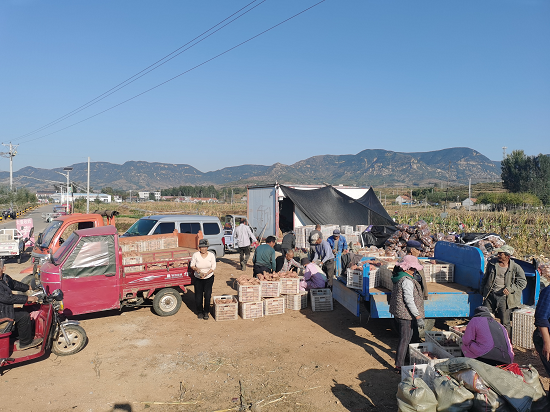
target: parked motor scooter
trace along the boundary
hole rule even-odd
[[[39,299],[38,303],[25,305],[24,309],[31,313],[31,317],[34,321],[35,338],[43,338],[42,344],[35,348],[20,350],[16,348],[12,333],[14,322],[10,319],[0,319],[0,368],[17,364],[41,357],[50,351],[59,356],[65,356],[77,353],[85,346],[87,339],[86,331],[80,326],[78,321],[62,319],[63,301],[63,293],[60,289],[56,289],[49,296],[40,284],[42,291],[36,294]]]

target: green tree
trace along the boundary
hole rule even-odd
[[[503,181],[503,187],[513,193],[517,193],[524,192],[533,194],[545,204],[550,204],[550,156],[540,154],[537,156],[528,156],[521,150],[515,150],[502,161],[501,168],[501,177]]]

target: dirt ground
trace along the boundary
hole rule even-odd
[[[250,410],[311,412],[316,411],[393,411],[397,410],[395,396],[400,377],[392,372],[394,351],[398,340],[387,321],[377,320],[362,326],[356,318],[336,302],[332,312],[312,312],[310,308],[258,319],[217,322],[211,317],[208,321],[198,319],[194,313],[194,298],[192,287],[184,297],[184,304],[176,315],[165,318],[158,317],[148,308],[108,312],[79,318],[88,335],[88,344],[80,353],[67,357],[50,356],[42,360],[5,370],[0,382],[2,393],[1,410],[6,411],[222,411],[239,410],[242,404],[252,406]],[[214,294],[236,294],[232,280],[243,273],[236,269],[238,255],[230,254],[220,260],[214,284]],[[540,362],[532,351],[523,351],[517,355],[520,364],[531,363],[544,375]],[[8,264],[6,272],[16,276],[24,265]],[[544,379],[546,390],[550,380]]]

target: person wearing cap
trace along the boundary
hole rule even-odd
[[[315,227],[315,229],[311,231],[309,235],[308,240],[310,247],[308,256],[310,260],[310,261],[314,259],[316,240],[318,237],[322,237],[321,227],[318,223]],[[315,236],[315,241],[314,239]]]
[[[406,355],[408,351],[408,346],[411,341],[414,329],[420,328],[424,328],[424,305],[423,296],[420,284],[414,279],[414,272],[424,269],[417,258],[411,255],[406,255],[395,267],[395,276],[392,277],[393,287],[390,300],[389,312],[394,316],[398,329],[400,337],[399,343],[396,352],[396,370],[399,371],[404,364]]]
[[[313,261],[320,261],[322,265],[323,272],[327,275],[329,287],[332,287],[333,279],[335,275],[336,265],[335,267],[334,255],[332,249],[327,241],[322,239],[322,234],[316,238],[315,243],[315,251]]]
[[[295,231],[290,231],[283,237],[281,245],[282,256],[286,255],[287,251],[292,250],[295,248],[296,244],[296,236],[294,232]]]
[[[527,283],[524,271],[518,264],[511,260],[514,250],[511,246],[505,245],[495,250],[498,258],[489,260],[481,285],[484,306],[490,309],[491,312],[496,314],[510,335],[511,330],[510,321],[511,311],[520,305],[522,290],[526,287]]]
[[[200,319],[208,320],[211,306],[210,302],[212,293],[212,289],[214,281],[214,271],[216,268],[216,258],[214,254],[208,251],[209,243],[207,239],[200,239],[199,244],[199,251],[194,253],[191,260],[190,266],[194,273],[195,302],[196,306],[197,316]]]
[[[18,350],[22,350],[32,348],[37,346],[44,342],[42,338],[34,339],[31,320],[29,312],[22,309],[15,309],[14,304],[36,303],[39,299],[35,296],[30,296],[17,294],[13,295],[12,291],[26,292],[32,290],[31,286],[14,280],[4,272],[4,262],[0,259],[0,324],[6,322],[14,322],[18,333],[19,341],[15,343]]]
[[[266,239],[266,243],[261,245],[256,248],[253,258],[254,267],[253,268],[253,275],[255,278],[259,274],[264,272],[268,272],[270,273],[276,270],[276,256],[274,248],[277,239],[273,236],[268,236]]]
[[[495,320],[489,309],[484,306],[480,306],[475,309],[474,316],[467,325],[462,340],[462,351],[465,357],[472,358],[494,366],[513,363],[514,359],[514,353],[512,347],[506,328]]]
[[[240,224],[235,228],[234,233],[236,244],[239,250],[239,254],[240,270],[246,270],[246,266],[250,256],[250,248],[251,244],[256,243],[257,240],[248,224],[246,219],[242,219]]]
[[[406,248],[407,254],[412,256],[419,257],[423,251],[423,247],[421,242],[413,240],[409,240],[411,241],[407,241]],[[423,269],[415,273],[415,278],[420,284],[422,288],[424,300],[428,300],[429,296],[428,288]]]
[[[319,270],[318,266],[310,262],[309,258],[304,258],[301,260],[301,264],[304,268],[304,277],[302,281],[300,281],[300,289],[304,291],[308,291],[312,289],[325,288],[326,284],[326,278],[324,274]]]
[[[340,229],[335,229],[332,236],[328,237],[327,240],[335,256],[339,253],[347,253],[348,249],[347,241],[345,237],[341,235]]]

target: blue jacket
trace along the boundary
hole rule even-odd
[[[348,249],[347,241],[346,240],[344,236],[340,235],[338,242],[338,245],[337,252],[343,252],[343,251]],[[327,240],[332,250],[336,249],[335,248],[335,238],[334,236],[330,236]]]

